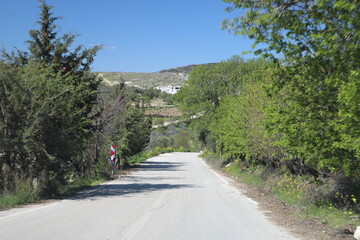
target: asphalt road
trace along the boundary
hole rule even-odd
[[[82,240],[104,239],[167,240],[223,240],[227,239],[246,240],[289,240],[296,239],[288,233],[271,223],[257,207],[255,202],[247,198],[229,184],[229,180],[219,175],[207,167],[205,163],[197,157],[197,153],[168,153],[148,160],[130,175],[105,183],[69,199],[8,210],[0,212],[0,240],[9,240],[24,239],[29,240],[71,239]]]

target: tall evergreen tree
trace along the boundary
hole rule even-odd
[[[2,66],[3,70],[14,66],[13,74],[3,75],[2,80],[7,82],[2,87],[0,92],[7,93],[2,95],[1,102],[5,102],[7,112],[1,115],[1,127],[6,145],[4,152],[0,152],[0,157],[8,160],[11,170],[16,171],[22,169],[35,177],[42,172],[46,172],[46,182],[62,181],[65,173],[73,171],[81,173],[82,169],[79,163],[84,161],[82,153],[92,137],[92,125],[94,116],[93,108],[97,100],[99,81],[90,71],[90,67],[99,48],[85,49],[81,46],[71,48],[76,35],[72,34],[66,34],[59,37],[55,21],[59,19],[53,16],[52,7],[42,0],[39,7],[41,11],[38,30],[30,30],[30,40],[28,40],[28,51],[18,51],[9,55],[3,51],[3,55],[5,62]],[[8,117],[13,117],[17,120],[11,123]],[[5,73],[12,73],[8,69]],[[17,114],[22,116],[16,118]],[[9,136],[10,132],[15,133]]]
[[[53,58],[52,54],[54,51],[54,47],[55,47],[53,43],[56,39],[57,34],[56,27],[53,23],[59,18],[51,16],[54,14],[51,11],[52,7],[46,4],[45,0],[42,0],[39,8],[41,9],[40,20],[36,22],[40,25],[40,30],[31,30],[30,33],[31,40],[27,41],[29,45],[29,49],[33,58],[36,59],[41,60],[48,64],[52,62]]]

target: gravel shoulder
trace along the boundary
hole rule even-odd
[[[354,239],[353,234],[354,229],[333,229],[316,219],[308,219],[297,216],[303,210],[299,207],[291,206],[282,202],[274,197],[269,195],[262,191],[247,184],[242,183],[222,170],[216,169],[218,170],[212,169],[222,175],[223,175],[232,180],[231,184],[238,189],[246,196],[257,202],[259,209],[263,211],[269,219],[277,225],[291,232],[295,236],[304,240],[332,240],[337,239],[352,240]]]

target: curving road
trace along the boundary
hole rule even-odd
[[[219,239],[254,240],[296,240],[290,234],[270,223],[262,212],[257,209],[256,203],[242,195],[239,191],[230,186],[229,180],[219,175],[207,167],[205,163],[197,157],[198,153],[168,153],[148,160],[139,166],[137,170],[130,175],[105,183],[78,195],[73,198],[40,205],[34,205],[0,212],[0,240],[7,240],[25,239],[29,240],[70,239],[83,240],[104,239],[169,240],[215,240]]]

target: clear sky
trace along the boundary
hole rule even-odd
[[[64,17],[56,22],[60,26],[62,34],[71,32],[80,34],[73,46],[84,45],[87,49],[96,44],[104,44],[104,49],[99,52],[92,67],[92,71],[137,72],[153,72],[169,68],[188,65],[222,61],[250,49],[252,42],[242,36],[233,36],[233,34],[221,29],[222,20],[232,16],[224,10],[227,5],[220,0],[47,0],[48,4],[53,6],[54,16]],[[0,0],[0,47],[4,48],[9,51],[16,47],[22,50],[26,49],[25,41],[29,39],[29,30],[40,27],[35,23],[39,18],[39,3],[35,0]]]

